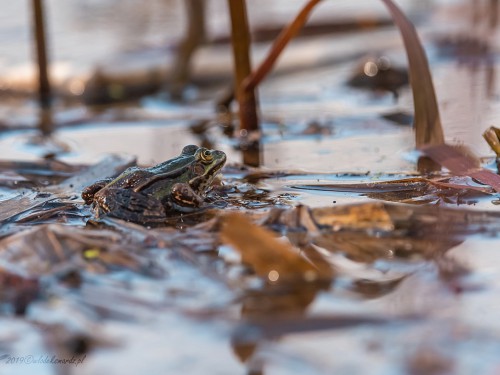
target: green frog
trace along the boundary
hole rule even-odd
[[[149,168],[130,167],[116,178],[100,180],[84,189],[81,195],[86,204],[94,204],[96,216],[106,215],[146,225],[165,222],[167,215],[176,212],[192,212],[204,207],[206,194],[210,190],[213,180],[225,163],[226,157],[224,152],[217,150],[212,150],[194,145],[189,145],[184,147],[180,155],[176,157]]]

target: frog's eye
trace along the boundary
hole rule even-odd
[[[201,155],[201,157],[202,161],[209,162],[213,160],[213,156],[211,151],[209,150],[203,150],[200,155]]]

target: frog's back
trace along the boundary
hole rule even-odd
[[[193,162],[194,158],[192,155],[182,155],[175,158],[161,163],[151,167],[145,169],[154,174],[166,174],[164,173],[172,174],[172,176],[179,175]]]
[[[133,188],[139,183],[145,179],[150,177],[154,174],[146,169],[135,166],[134,167],[130,167],[104,187],[104,189],[109,188]]]

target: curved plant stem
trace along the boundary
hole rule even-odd
[[[440,119],[436,96],[428,63],[424,50],[421,44],[414,26],[397,6],[390,0],[382,0],[389,10],[394,21],[401,33],[408,58],[411,84],[413,94],[415,111],[415,128],[416,146],[421,147],[427,144],[435,145],[444,143],[444,137]],[[309,0],[297,16],[279,35],[267,56],[257,69],[244,80],[241,90],[245,92],[253,91],[271,70],[279,56],[288,43],[300,30],[307,20],[311,11],[321,0]]]
[[[310,0],[291,23],[283,29],[277,38],[264,61],[259,65],[257,69],[244,80],[241,89],[242,91],[247,92],[253,91],[272,69],[277,59],[291,39],[296,36],[306,22],[312,10],[321,0]]]

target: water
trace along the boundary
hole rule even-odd
[[[228,244],[219,245],[215,222],[193,228],[189,218],[179,219],[175,227],[151,229],[114,223],[111,229],[85,227],[82,215],[90,214],[68,186],[38,200],[51,200],[54,214],[41,222],[3,223],[0,244],[0,264],[4,270],[42,270],[42,297],[29,305],[26,316],[13,317],[11,296],[0,293],[1,309],[0,352],[22,357],[45,355],[85,358],[79,366],[0,363],[2,374],[42,373],[105,374],[167,373],[374,374],[428,373],[497,374],[499,366],[498,292],[500,276],[498,253],[498,206],[492,203],[495,196],[462,196],[463,192],[431,193],[432,203],[381,205],[389,196],[296,188],[300,185],[370,183],[412,177],[416,167],[412,129],[380,118],[383,114],[412,108],[409,92],[404,89],[396,102],[391,94],[356,91],[343,84],[368,47],[380,47],[398,63],[405,60],[397,33],[386,29],[361,34],[319,38],[309,43],[296,44],[280,73],[267,79],[260,92],[263,120],[262,169],[240,170],[241,154],[216,124],[203,135],[229,156],[224,182],[240,192],[228,194],[226,211],[240,211],[262,223],[272,206],[289,209],[299,204],[328,210],[324,221],[363,223],[362,218],[339,211],[353,204],[375,204],[367,221],[378,225],[314,232],[306,216],[268,217],[283,243],[294,243],[316,263],[315,250],[334,271],[328,284],[278,289],[249,274],[239,262],[241,256]],[[135,155],[139,164],[150,165],[176,156],[185,144],[202,142],[188,127],[204,118],[218,124],[213,109],[214,90],[206,88],[194,89],[193,102],[180,105],[156,95],[121,107],[103,108],[99,114],[79,105],[69,109],[59,104],[56,115],[62,120],[84,119],[79,124],[62,126],[51,141],[40,141],[32,129],[0,132],[0,157],[4,160],[38,160],[49,153],[70,164],[93,164],[109,153]],[[69,72],[82,74],[110,55],[150,46],[165,46],[180,36],[183,14],[179,1],[64,1],[48,1],[53,60]],[[497,117],[497,85],[491,85],[489,66],[465,67],[438,56],[429,45],[447,140],[468,143],[479,156],[492,156],[479,133]],[[12,14],[27,14],[27,4],[3,1],[0,32],[0,70],[24,69],[29,59],[27,44],[27,19]],[[251,18],[263,23],[286,18],[299,2],[277,1],[264,12],[261,1],[249,2]],[[224,4],[211,0],[209,28],[212,34],[225,33]],[[25,125],[36,123],[36,107],[31,103],[3,113],[8,120],[16,116]],[[1,188],[0,211],[11,198],[20,205],[32,195],[15,197],[24,190]],[[339,15],[352,14],[353,2],[339,1]],[[401,2],[410,10],[425,10],[425,2]],[[325,19],[334,2],[316,13],[316,20]],[[251,174],[268,173],[270,177],[250,179]],[[381,9],[371,1],[365,12]],[[296,68],[316,63],[312,69]],[[217,69],[229,71],[227,64]]]

